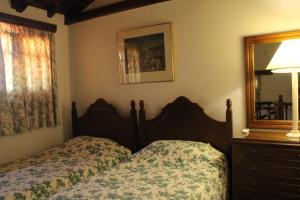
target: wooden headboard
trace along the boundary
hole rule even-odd
[[[111,139],[126,147],[130,149],[134,152],[136,151],[137,137],[137,112],[135,108],[135,101],[131,101],[131,105],[130,116],[126,117],[121,116],[113,106],[114,105],[109,104],[103,99],[98,99],[95,103],[89,106],[86,113],[82,116],[78,118],[76,106],[76,102],[72,102],[72,122],[73,134],[74,136],[87,135],[97,137],[102,137]]]
[[[231,160],[231,150],[232,128],[232,121],[231,100],[227,99],[226,122],[217,121],[206,115],[201,107],[197,104],[192,102],[185,97],[179,97],[173,102],[166,105],[158,116],[150,120],[146,120],[146,112],[144,108],[144,101],[140,100],[139,121],[138,148],[140,149],[157,140],[182,140],[199,141],[212,144],[210,145],[222,152],[226,155],[228,160]]]

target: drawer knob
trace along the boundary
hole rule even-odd
[[[251,151],[252,153],[256,153],[255,149],[252,149]],[[300,155],[300,154],[298,155],[299,157]]]
[[[251,200],[255,200],[257,199],[253,197],[252,199],[251,197]]]
[[[252,181],[251,186],[253,187],[257,186],[256,185],[255,181]]]
[[[256,170],[256,166],[254,164],[251,168],[252,171],[255,171]]]
[[[300,154],[298,154],[297,157],[300,158]]]

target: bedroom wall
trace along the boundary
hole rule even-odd
[[[230,97],[233,102],[233,109],[234,135],[238,136],[246,124],[245,97],[245,82],[243,37],[253,35],[300,29],[300,13],[298,9],[300,5],[300,1],[294,0],[273,0],[271,4],[270,0],[232,0],[228,1],[218,0],[174,0],[166,2],[94,19],[69,26],[70,52],[72,72],[72,98],[78,102],[81,114],[97,97],[103,97],[117,105],[121,112],[128,112],[130,99],[138,100],[144,99],[149,117],[156,115],[161,107],[180,95],[184,95],[203,106],[208,114],[219,120],[225,120],[225,100]],[[158,24],[164,22],[173,22],[174,28],[175,60],[175,68],[176,76],[174,82],[148,83],[125,85],[119,85],[117,53],[117,43],[116,36],[118,31],[149,25]]]
[[[16,159],[26,157],[34,153],[51,147],[58,144],[62,143],[65,138],[71,133],[70,124],[70,88],[69,65],[68,36],[68,27],[64,25],[64,20],[62,15],[56,15],[52,18],[48,18],[45,11],[28,7],[23,14],[16,12],[10,8],[10,0],[0,0],[0,12],[11,14],[46,22],[55,24],[58,26],[58,30],[56,34],[56,55],[59,95],[61,115],[62,117],[62,125],[56,128],[49,128],[41,129],[14,136],[8,136],[0,137],[0,163],[7,162]]]

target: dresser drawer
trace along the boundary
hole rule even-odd
[[[288,161],[300,162],[300,150],[287,147],[278,147],[270,145],[249,144],[245,144],[241,145],[238,145],[238,159],[257,159],[269,160]]]
[[[265,176],[266,177],[288,178],[290,178],[297,179],[300,186],[300,164],[295,164],[297,165],[291,166],[292,165],[286,166],[286,165],[274,162],[268,162],[250,161],[252,162],[246,161],[240,161],[238,164],[238,172],[240,176],[247,175],[245,176],[261,177]]]
[[[258,132],[251,132],[248,136],[241,138],[233,138],[232,142],[232,194],[233,200],[300,200],[300,141],[291,141],[286,137],[285,133],[268,133],[267,131],[262,133]]]
[[[247,177],[240,177],[238,183],[239,190],[248,191],[250,192],[263,193],[271,195],[284,195],[289,196],[287,195],[293,196],[297,196],[300,200],[300,185],[295,185],[282,183],[281,181],[273,181],[266,179],[262,179]]]
[[[299,197],[295,196],[288,196],[274,195],[262,194],[252,193],[254,192],[239,191],[237,195],[236,199],[241,200],[299,200]]]

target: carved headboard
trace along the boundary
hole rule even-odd
[[[158,116],[152,119],[146,120],[146,112],[144,108],[144,101],[140,101],[139,120],[139,130],[138,139],[139,143],[138,148],[140,149],[157,140],[182,140],[199,141],[212,144],[212,146],[225,154],[230,161],[231,157],[231,150],[232,128],[232,121],[231,100],[227,100],[226,118],[225,122],[216,121],[204,113],[203,108],[196,103],[193,103],[185,97],[181,96],[173,102],[166,105]]]
[[[72,102],[72,122],[73,134],[74,136],[87,135],[97,137],[102,137],[111,139],[126,147],[130,149],[134,152],[136,151],[137,135],[137,112],[135,108],[135,101],[131,101],[131,105],[130,116],[123,117],[116,110],[113,105],[109,104],[103,99],[98,99],[95,103],[89,106],[86,113],[82,116],[78,118],[76,106],[76,102]]]

